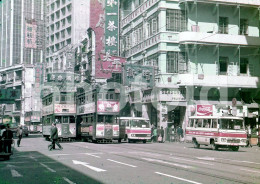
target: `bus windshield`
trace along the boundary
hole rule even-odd
[[[150,128],[150,124],[149,121],[141,120],[131,120],[130,123],[130,127],[139,128]]]
[[[244,130],[244,127],[243,120],[235,119],[220,119],[220,129],[236,130]]]

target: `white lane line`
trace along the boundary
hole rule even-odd
[[[72,154],[50,154],[52,155],[48,155],[51,156],[67,156]]]
[[[170,175],[158,172],[155,172],[156,174],[165,176],[169,177],[183,181],[196,184],[201,184],[201,183],[190,180],[189,180],[182,178]]]
[[[67,178],[65,177],[62,178],[68,183],[71,184],[77,184],[71,181]]]
[[[197,159],[202,160],[214,161],[216,159],[212,157],[196,157]]]
[[[259,173],[260,175],[260,171],[251,170],[245,169],[239,169],[242,170],[252,172]]]
[[[188,169],[186,168],[194,168],[191,166],[180,164],[169,162],[167,162],[162,160],[147,158],[142,158],[142,159],[152,162],[154,162],[166,164],[175,166],[184,168]]]
[[[93,166],[88,165],[88,163],[75,160],[71,160],[73,161],[73,164],[78,165],[82,165],[97,172],[104,172],[107,171]]]
[[[212,165],[213,167],[214,164],[203,162],[197,161],[186,159],[174,157],[170,157],[171,159],[180,160],[191,162],[203,164],[208,165]]]
[[[13,169],[11,169],[12,178],[13,177],[23,177],[20,173]]]
[[[100,156],[98,156],[88,153],[83,153],[86,155],[92,156],[93,157],[100,158]]]
[[[46,165],[42,163],[39,164],[41,165],[47,169],[52,172],[56,172],[56,171],[50,168]]]
[[[260,163],[248,161],[239,160],[235,160],[222,158],[217,158],[215,159],[224,160],[236,162],[247,163],[253,164],[260,165]]]
[[[131,167],[138,167],[136,166],[124,163],[117,161],[109,159],[106,160],[113,162],[124,165]]]
[[[31,159],[37,162],[38,161],[35,157],[31,156],[30,157]]]

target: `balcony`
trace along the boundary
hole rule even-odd
[[[226,87],[245,88],[258,88],[260,77],[237,76],[217,75],[207,75],[199,74],[201,75],[195,74],[177,74],[173,76],[173,82],[174,82],[181,86],[197,86]]]
[[[193,32],[181,32],[179,35],[179,43],[184,44],[192,43],[201,44],[215,44],[232,45],[236,45],[255,46],[260,46],[260,39],[259,37],[255,37],[242,35],[238,35],[220,34],[211,33]]]
[[[220,3],[225,4],[244,5],[258,6],[260,5],[260,1],[258,0],[180,0],[180,2],[195,2],[193,3],[197,2],[212,3]]]

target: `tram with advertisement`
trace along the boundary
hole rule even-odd
[[[149,119],[140,117],[120,117],[116,118],[117,123],[119,123],[120,129],[120,138],[123,139],[129,143],[132,142],[136,142],[141,141],[144,143],[151,140],[151,125]]]
[[[80,126],[79,127],[80,131],[80,136],[83,141],[95,142],[100,143],[109,143],[116,139],[119,143],[121,140],[119,137],[119,124],[113,120],[119,115],[120,108],[120,104],[119,100],[120,94],[114,89],[107,89],[103,85],[102,88],[98,87],[94,89],[84,90],[80,88],[77,94],[77,122]]]
[[[76,127],[76,111],[75,96],[75,92],[71,91],[73,92],[48,92],[50,93],[44,95],[42,99],[42,132],[43,136],[47,139],[49,139],[50,133],[50,129],[52,125],[53,122],[56,122],[56,126],[58,129],[58,136],[60,140],[66,139],[70,141],[71,140],[76,139],[77,134]]]
[[[246,146],[247,140],[247,134],[245,129],[244,120],[243,118],[230,115],[225,116],[191,116],[185,130],[185,141],[192,142],[195,148],[199,148],[201,144],[209,146],[214,150],[218,150],[218,148],[229,148],[234,151],[238,151],[239,146]]]

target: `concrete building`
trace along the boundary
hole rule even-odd
[[[259,27],[259,1],[227,0],[174,0],[170,1],[164,0],[120,0],[121,25],[120,30],[121,41],[120,46],[120,55],[127,58],[128,63],[158,67],[155,73],[156,83],[153,88],[142,88],[140,98],[131,103],[141,104],[142,117],[149,117],[152,123],[166,127],[169,123],[185,125],[189,116],[204,113],[219,115],[229,110],[235,115],[246,117],[246,122],[256,124],[259,108],[259,92],[258,94],[260,71],[259,50],[260,46]]]
[[[35,76],[35,66],[42,66],[40,65],[44,60],[44,49],[45,45],[44,38],[44,20],[44,1],[18,0],[2,0],[0,3],[0,76],[0,84],[1,88],[6,88],[21,89],[21,98],[15,101],[15,104],[7,104],[5,114],[10,121],[17,124],[26,124],[31,122],[40,123],[40,104],[39,91],[40,75]]]

